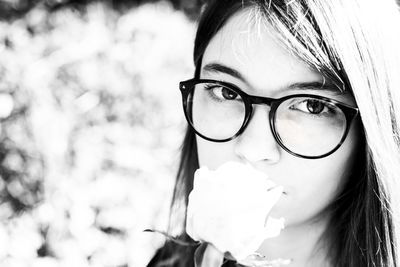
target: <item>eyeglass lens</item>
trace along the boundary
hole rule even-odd
[[[284,147],[293,152],[300,155],[313,157],[322,155],[328,153],[336,147],[341,141],[347,126],[346,117],[343,111],[334,104],[317,98],[307,97],[293,97],[281,102],[275,112],[274,120],[274,125],[277,136]],[[231,89],[218,84],[208,83],[198,83],[188,96],[186,110],[190,124],[197,132],[206,137],[216,141],[229,139],[237,134],[243,126],[246,115],[246,107],[245,103],[240,95]]]

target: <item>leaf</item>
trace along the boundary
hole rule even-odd
[[[218,267],[222,266],[225,260],[224,258],[224,254],[222,253],[218,250],[212,245],[208,243],[203,243],[195,250],[194,261],[195,267]]]
[[[194,259],[194,263],[195,267],[201,267],[203,259],[204,253],[207,247],[207,243],[203,243],[195,250]]]

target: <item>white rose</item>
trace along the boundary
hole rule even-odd
[[[238,261],[244,260],[247,256],[253,255],[265,239],[277,236],[283,228],[283,219],[275,219],[268,216],[270,211],[280,198],[283,188],[274,184],[265,174],[255,169],[250,165],[236,162],[227,162],[214,171],[209,170],[206,166],[199,169],[195,173],[193,190],[190,194],[187,212],[186,230],[189,236],[195,240],[210,243],[222,253],[228,252]]]

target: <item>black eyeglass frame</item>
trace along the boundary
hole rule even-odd
[[[269,116],[269,124],[273,135],[278,144],[287,152],[295,156],[308,159],[319,159],[330,155],[336,151],[343,143],[346,138],[353,120],[358,115],[359,111],[357,107],[353,107],[333,99],[318,95],[310,94],[295,94],[289,95],[279,98],[273,98],[250,95],[244,92],[235,85],[227,82],[209,79],[201,79],[193,78],[179,83],[179,87],[181,92],[184,114],[188,123],[195,133],[206,140],[214,142],[226,142],[234,139],[243,133],[247,126],[253,114],[253,105],[257,105],[264,104],[270,107]],[[337,146],[330,151],[322,155],[316,156],[308,156],[299,154],[292,151],[284,145],[282,140],[275,128],[275,123],[276,111],[281,103],[287,100],[296,97],[309,97],[325,101],[335,105],[343,111],[346,119],[346,128],[341,139]],[[222,86],[237,93],[242,99],[245,106],[245,117],[242,126],[232,137],[220,140],[221,139],[213,139],[205,136],[196,130],[187,111],[189,94],[194,91],[195,85],[200,84],[201,83],[210,83]]]

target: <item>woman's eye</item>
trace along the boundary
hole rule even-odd
[[[238,94],[235,92],[227,88],[223,87],[215,87],[211,89],[212,92],[215,97],[222,100],[235,100],[238,98]]]
[[[329,113],[331,110],[326,102],[316,99],[305,99],[301,101],[292,105],[292,109],[299,110],[303,112],[312,114],[317,115],[323,113]]]
[[[317,100],[308,100],[306,104],[307,108],[307,109],[310,113],[317,114],[321,113],[324,109],[325,108],[325,104]]]
[[[233,91],[230,90],[226,88],[221,88],[221,93],[223,97],[224,98],[228,100],[233,100],[237,98],[238,94]]]

